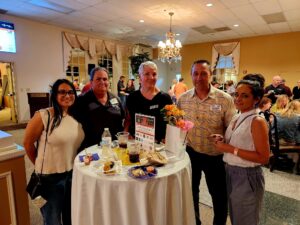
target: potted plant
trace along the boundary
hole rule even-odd
[[[135,77],[138,76],[138,70],[141,63],[147,61],[152,60],[149,57],[149,53],[145,52],[143,53],[138,53],[135,55],[129,57],[129,58],[131,61],[131,65],[132,73]]]

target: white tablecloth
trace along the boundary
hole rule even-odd
[[[82,166],[77,155],[74,165],[72,189],[72,224],[75,225],[195,225],[195,221],[191,185],[191,173],[189,156],[186,153],[183,160],[171,162],[163,167],[157,168],[158,174],[155,178],[148,180],[137,180],[132,178],[127,175],[127,168],[124,168],[124,173],[120,175],[109,176],[96,174],[93,170],[92,165],[88,166]]]

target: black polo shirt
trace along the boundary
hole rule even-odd
[[[133,136],[135,135],[135,114],[137,113],[152,116],[156,117],[155,118],[155,137],[156,141],[160,142],[161,140],[165,138],[166,130],[166,124],[168,124],[164,121],[163,116],[160,111],[165,105],[172,104],[172,102],[171,98],[168,94],[161,91],[151,100],[146,99],[141,93],[139,89],[129,95],[126,104],[128,110],[130,115],[131,121],[131,123],[129,129],[130,134]]]
[[[85,132],[85,138],[82,145],[81,149],[100,143],[102,134],[104,130],[104,128],[108,127],[112,136],[112,140],[116,139],[117,132],[123,131],[123,120],[125,117],[125,113],[121,103],[118,97],[109,92],[108,93],[108,100],[104,106],[99,102],[94,94],[92,89],[88,91],[88,92],[81,96],[79,96],[74,107],[74,116],[82,125]]]
[[[268,86],[265,89],[265,93],[267,93],[271,90],[274,92],[266,97],[270,98],[272,100],[272,104],[274,104],[275,103],[277,98],[276,97],[275,95],[278,95],[287,94],[286,91],[282,85],[280,85],[276,87],[275,88],[272,84]]]

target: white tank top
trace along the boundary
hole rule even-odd
[[[84,137],[84,133],[81,124],[76,121],[72,116],[66,115],[68,116],[63,117],[59,126],[54,129],[50,135],[50,129],[53,121],[50,115],[50,121],[49,125],[48,138],[45,151],[45,155],[43,167],[42,174],[63,173],[63,172],[70,171],[73,167],[73,162],[77,153],[78,148],[79,148]],[[38,154],[35,163],[35,169],[37,173],[41,173],[42,162],[44,155],[44,149],[46,133],[46,129],[48,120],[48,114],[46,110],[39,110],[45,129],[39,139]]]
[[[258,117],[257,110],[255,109],[248,112],[240,114],[235,118],[232,120],[226,131],[225,136],[225,142],[237,148],[246,150],[251,151],[255,151],[255,148],[251,131],[251,125],[253,120],[257,115]],[[260,165],[260,164],[243,159],[238,156],[235,155],[230,153],[224,153],[223,160],[230,165],[234,166],[247,167],[254,167]],[[236,125],[234,130],[232,130],[233,125],[236,121]]]

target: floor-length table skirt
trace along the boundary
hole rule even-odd
[[[98,175],[90,170],[88,166],[83,166],[78,163],[78,155],[75,161],[73,174],[72,195],[72,224],[75,225],[194,225],[195,223],[191,185],[191,173],[189,156],[185,154],[184,159],[175,162],[171,162],[163,167],[157,168],[158,174],[154,179],[146,180],[135,180],[127,175],[127,168],[124,168],[124,173],[120,175],[109,176],[105,175]]]

